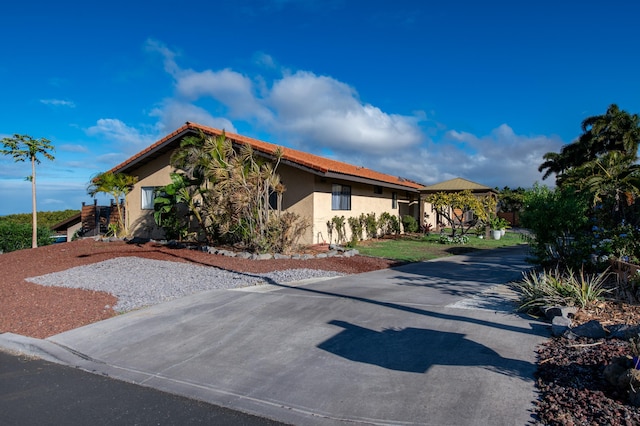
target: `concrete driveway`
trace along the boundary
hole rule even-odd
[[[408,265],[398,268],[296,285],[272,285],[240,290],[214,290],[133,312],[38,341],[8,334],[0,335],[0,346],[20,346],[45,357],[109,376],[285,422],[302,425],[329,424],[523,425],[530,422],[534,399],[535,347],[549,336],[548,326],[513,313],[512,295],[502,284],[519,277],[528,266],[524,261],[526,247],[493,250]]]

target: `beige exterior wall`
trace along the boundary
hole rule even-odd
[[[171,153],[159,157],[144,165],[131,174],[138,177],[138,181],[127,197],[127,218],[131,235],[140,237],[160,239],[164,237],[163,231],[155,224],[153,216],[153,210],[142,209],[142,187],[160,187],[171,183],[170,174],[173,170],[169,163]]]
[[[300,216],[300,219],[308,221],[309,225],[304,234],[300,236],[298,243],[304,245],[312,244],[313,238],[314,199],[313,195],[314,187],[314,175],[291,166],[284,165],[280,165],[277,170],[282,182],[285,186],[286,190],[283,196],[282,206],[283,210],[291,212]]]
[[[316,190],[314,197],[313,243],[336,243],[336,232],[333,233],[333,241],[329,241],[327,222],[336,216],[345,216],[346,240],[351,239],[351,232],[347,222],[349,217],[358,217],[362,214],[375,213],[378,220],[383,212],[387,212],[401,220],[400,214],[411,214],[418,217],[417,193],[412,200],[405,191],[394,190],[387,188],[382,188],[382,194],[375,194],[373,185],[339,180],[333,180],[316,177]],[[351,187],[351,210],[332,210],[332,184],[347,185]],[[393,192],[397,194],[397,207],[393,208]],[[367,237],[363,232],[363,237]]]

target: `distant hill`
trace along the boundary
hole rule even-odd
[[[81,212],[79,210],[70,210],[56,211],[46,211],[38,212],[37,215],[38,226],[50,228],[56,224],[73,216]],[[21,214],[13,214],[4,216],[0,216],[0,222],[5,222],[20,224],[31,224],[32,218],[32,213],[23,213]]]

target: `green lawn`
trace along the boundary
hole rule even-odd
[[[477,250],[488,249],[515,245],[525,243],[520,234],[508,232],[499,240],[478,238],[474,235],[469,235],[469,242],[465,244],[439,244],[439,233],[426,236],[402,236],[396,239],[367,240],[358,244],[357,248],[361,254],[407,262],[413,262],[466,253]]]

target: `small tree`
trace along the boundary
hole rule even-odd
[[[476,224],[472,221],[465,221],[468,212],[473,213],[478,220],[486,223],[489,219],[492,212],[495,213],[495,208],[496,204],[495,197],[488,195],[481,197],[475,196],[468,190],[457,192],[439,192],[429,195],[426,199],[427,202],[431,203],[439,215],[447,221],[452,230],[451,236],[453,237],[457,234],[464,235]]]
[[[40,164],[39,155],[43,156],[49,160],[54,161],[54,156],[49,152],[55,150],[48,139],[45,138],[35,139],[27,135],[14,134],[13,137],[2,139],[3,149],[0,150],[1,154],[14,156],[13,157],[16,162],[23,162],[27,160],[31,162],[32,174],[26,179],[31,181],[32,187],[32,248],[38,247],[36,195],[36,164]]]
[[[102,193],[110,195],[115,198],[115,203],[118,214],[118,219],[117,223],[118,229],[118,235],[129,235],[128,222],[125,218],[127,201],[126,197],[138,180],[137,177],[121,173],[104,172],[97,175],[93,178],[87,188],[88,194],[93,197],[98,193]],[[125,202],[125,210],[124,212],[120,203],[120,198],[124,198]]]

